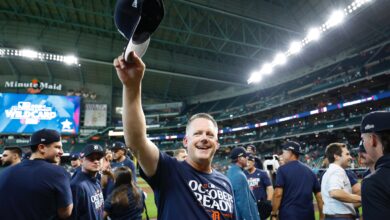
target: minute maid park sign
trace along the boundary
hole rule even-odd
[[[44,89],[61,91],[62,89],[62,84],[52,84],[45,82],[40,82],[36,79],[34,79],[30,82],[26,82],[10,81],[5,81],[4,87],[7,88],[26,88],[29,93],[34,94],[39,93]]]

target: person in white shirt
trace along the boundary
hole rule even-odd
[[[356,213],[354,207],[360,205],[361,199],[359,195],[352,194],[352,190],[351,185],[345,170],[350,164],[352,159],[346,145],[342,143],[330,143],[326,148],[325,155],[328,160],[330,164],[328,169],[323,176],[321,186],[321,192],[324,203],[323,211],[325,215],[325,219],[355,219]]]

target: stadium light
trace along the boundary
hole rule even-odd
[[[283,65],[287,60],[286,58],[292,55],[300,52],[304,46],[306,46],[309,42],[318,40],[320,38],[321,34],[325,32],[329,29],[338,25],[342,23],[347,15],[353,13],[367,3],[371,2],[373,0],[355,0],[342,10],[337,10],[332,13],[328,20],[317,28],[311,28],[308,32],[306,37],[300,41],[292,42],[289,49],[285,53],[281,53],[276,55],[272,63],[268,66],[263,66],[260,71],[252,74],[247,82],[249,83],[255,82],[259,82],[262,74],[268,74],[272,72],[274,67],[278,65]]]
[[[261,74],[267,74],[267,75],[272,73],[273,69],[273,65],[269,63],[265,63],[262,67],[260,71]]]
[[[65,56],[63,60],[64,63],[68,65],[78,64],[78,60],[77,57],[76,57],[72,55],[67,55],[69,56]]]
[[[301,43],[296,41],[295,41],[291,43],[290,46],[289,50],[290,54],[296,54],[300,52],[302,47]]]
[[[309,29],[307,36],[307,38],[306,36],[308,42],[313,41],[315,41],[319,39],[320,37],[321,31],[317,28],[313,28]]]
[[[325,24],[326,24],[327,28],[333,27],[338,25],[342,23],[345,17],[345,15],[343,11],[339,10],[337,10],[332,13],[330,17]]]
[[[261,72],[256,72],[258,71],[254,72],[253,72],[247,82],[248,82],[248,84],[252,83],[256,83],[261,81],[262,77],[263,76],[259,73]]]
[[[285,54],[283,53],[278,53],[275,57],[273,61],[273,64],[276,65],[283,65],[287,62],[287,58]]]
[[[73,55],[68,55],[66,56],[55,54],[43,52],[39,52],[34,50],[28,49],[20,49],[22,50],[7,48],[0,48],[0,57],[23,57],[28,58],[33,60],[44,61],[51,61],[60,62],[69,65],[73,65],[80,66],[79,62],[77,57]]]
[[[35,51],[30,49],[22,49],[19,54],[21,54],[21,56],[26,57],[31,59],[35,59],[38,58],[38,52]],[[16,55],[16,53],[15,53],[16,51],[12,51],[11,53],[12,55]],[[19,52],[18,50],[17,52]]]

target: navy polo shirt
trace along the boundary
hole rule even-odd
[[[216,219],[226,220],[236,219],[234,199],[232,187],[226,176],[214,170],[210,174],[197,171],[193,168],[185,161],[180,162],[166,154],[160,152],[157,169],[155,175],[149,178],[141,171],[141,176],[147,181],[154,191],[156,204],[158,208],[158,219],[170,220],[175,219],[197,220]]]
[[[103,211],[104,201],[102,192],[100,182],[96,177],[92,177],[86,173],[81,171],[82,172],[77,172],[71,181],[71,187],[73,198],[73,202],[74,206],[72,214],[71,219],[86,220],[103,220]]]
[[[313,193],[320,192],[321,188],[319,183],[315,175],[311,169],[299,161],[291,161],[282,166],[277,170],[276,181],[275,187],[279,187],[283,188],[283,194],[279,211],[279,219],[300,220],[304,219],[307,220],[314,220]]]
[[[127,190],[127,194],[129,205],[124,207],[119,205],[120,204],[112,204],[112,200],[113,194],[115,190],[111,193],[105,201],[104,206],[104,211],[106,211],[107,212],[109,217],[113,220],[142,220],[142,214],[144,207],[144,201],[145,197],[143,191],[139,189],[137,190],[140,194],[140,199],[138,205],[135,201],[133,192],[130,186],[125,186]]]
[[[251,174],[247,171],[245,171],[245,174],[247,178],[249,186],[253,193],[257,201],[260,201],[267,200],[267,196],[266,189],[269,186],[271,186],[271,182],[267,172],[257,169]]]
[[[7,168],[0,174],[0,220],[29,219],[35,220],[48,219],[53,219],[57,217],[57,212],[59,208],[64,208],[72,204],[72,197],[68,174],[64,168],[50,163],[40,158],[35,160],[25,160],[18,164]]]

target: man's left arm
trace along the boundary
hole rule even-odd
[[[276,187],[273,194],[272,205],[272,210],[271,214],[272,220],[277,219],[278,211],[280,207],[281,202],[283,194],[283,188],[281,187]]]

